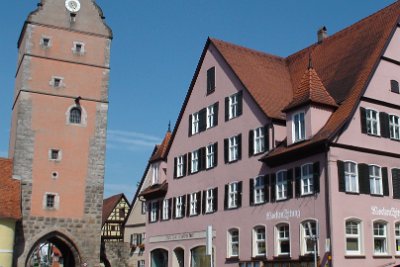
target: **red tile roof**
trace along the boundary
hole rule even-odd
[[[295,93],[291,102],[282,110],[286,111],[311,103],[327,106],[334,107],[338,107],[335,101],[330,95],[327,91],[319,77],[314,68],[310,66],[305,72]]]
[[[280,58],[210,38],[210,42],[214,44],[223,57],[256,102],[268,117],[275,119],[284,119],[283,109],[291,103],[301,100],[301,92],[293,98],[294,92],[303,86],[301,82],[308,65],[310,53],[313,59],[313,66],[327,92],[339,106],[322,129],[309,140],[296,145],[275,150],[266,157],[270,157],[306,146],[311,143],[327,140],[335,136],[352,115],[366,87],[385,48],[397,25],[400,12],[400,0],[391,5],[339,32],[325,39],[320,43],[313,45],[285,58]],[[324,95],[324,102],[333,102],[328,97]],[[321,96],[316,97],[319,101]]]
[[[165,159],[166,157],[166,153],[168,145],[170,141],[171,136],[171,132],[169,131],[167,131],[162,143],[159,145],[157,145],[157,148],[153,155],[151,157],[149,161],[152,162]]]
[[[21,190],[20,181],[12,178],[13,162],[11,159],[0,158],[0,218],[4,218],[17,220],[21,219]]]

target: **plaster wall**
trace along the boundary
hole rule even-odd
[[[14,242],[15,228],[15,221],[10,219],[3,219],[0,219],[0,266],[5,267],[12,267],[13,251]]]

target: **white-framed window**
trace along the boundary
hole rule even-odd
[[[229,114],[229,119],[232,119],[240,115],[239,112],[239,94],[236,94],[229,96],[229,108],[228,106]]]
[[[214,167],[215,158],[215,147],[214,149],[215,144],[211,144],[206,147],[206,168],[208,169]]]
[[[256,154],[261,153],[265,151],[265,127],[260,127],[258,128],[253,130],[253,137],[254,135],[253,144],[253,153]]]
[[[69,123],[74,124],[80,124],[81,122],[81,116],[82,116],[81,112],[81,108],[77,107],[75,107],[70,110]]]
[[[87,125],[87,113],[84,107],[78,103],[78,104],[71,105],[68,109],[65,114],[66,116],[66,124],[69,125],[73,125],[79,127],[86,127]]]
[[[64,82],[64,78],[59,76],[52,76],[50,81],[49,84],[51,86],[55,88],[60,88],[65,86]]]
[[[229,156],[228,158],[229,162],[233,161],[238,160],[239,156],[239,140],[238,136],[234,136],[230,138],[229,139]]]
[[[400,255],[400,222],[396,222],[398,223],[395,223],[395,249],[396,255]]]
[[[152,166],[152,185],[157,184],[159,184],[159,163],[153,163]]]
[[[59,204],[60,200],[59,196],[57,193],[47,192],[44,194],[43,201],[43,209],[48,210],[56,210],[59,208]]]
[[[374,222],[373,227],[374,250],[374,255],[384,255],[388,254],[388,238],[387,233],[388,235],[387,227],[387,223],[382,221],[377,221],[379,222]]]
[[[290,255],[290,247],[289,224],[285,223],[281,223],[283,224],[279,224],[275,227],[275,231],[276,245],[277,243],[276,250],[276,254],[277,256],[284,255]]]
[[[51,161],[60,161],[62,158],[62,151],[59,149],[50,149],[48,153],[49,159]]]
[[[265,256],[266,254],[266,238],[265,227],[263,226],[258,226],[253,228],[253,255],[254,257],[261,256]]]
[[[182,177],[184,174],[184,156],[182,155],[177,157],[177,162],[176,171],[177,177]]]
[[[197,211],[198,201],[201,201],[197,199],[198,193],[191,193],[190,196],[190,211],[189,209],[190,214],[188,215],[192,216],[197,215]]]
[[[214,193],[214,189],[207,189],[206,192],[206,202],[205,200],[206,205],[205,212],[207,213],[211,213],[215,211],[214,208],[214,201],[218,201],[217,200],[213,198],[215,198]]]
[[[145,260],[139,260],[138,263],[138,267],[145,267]]]
[[[292,132],[293,138],[293,142],[297,142],[305,139],[305,114],[304,112],[300,112],[295,114],[294,113],[292,120],[293,126],[292,124],[293,134]]]
[[[191,115],[192,117],[192,126],[191,124],[192,134],[200,133],[199,132],[199,112],[196,112]]]
[[[194,150],[196,151],[191,152],[191,173],[193,173],[198,172],[199,168],[199,150]]]
[[[73,54],[78,55],[84,55],[85,53],[85,44],[82,42],[75,42],[77,41],[73,42],[73,45],[72,50]]]
[[[228,258],[231,257],[238,257],[239,255],[239,230],[237,229],[230,229],[228,232]]]
[[[50,37],[46,36],[42,36],[42,38],[40,40],[40,46],[43,48],[41,49],[45,49],[50,48],[52,44],[51,39]]]
[[[345,228],[346,250],[346,255],[360,255],[362,252],[362,248],[361,246],[362,244],[361,239],[362,241],[361,230],[361,222],[358,220],[352,219],[345,221]]]
[[[357,193],[359,192],[358,173],[358,167],[357,163],[351,161],[347,161],[345,162],[344,163],[344,168],[345,184],[345,188],[346,192],[352,192]]]
[[[183,200],[184,202],[183,196],[180,196],[175,198],[175,217],[178,218],[182,218],[184,214],[184,205]]]
[[[170,200],[168,199],[164,199],[162,203],[162,220],[169,220],[170,218]]]
[[[390,138],[398,140],[400,139],[400,119],[398,116],[394,115],[390,115],[389,118],[390,137]]]
[[[374,135],[380,135],[379,122],[379,112],[375,110],[371,109],[366,109],[366,119],[367,133]]]
[[[376,165],[369,165],[369,174],[370,188],[370,192],[371,194],[382,195],[383,193],[382,187],[383,189],[382,182],[382,172],[381,167],[380,167]]]
[[[158,219],[158,201],[152,201],[150,204],[150,222],[156,222]]]
[[[287,172],[286,170],[282,170],[282,171],[277,172],[276,177],[276,186],[275,184],[276,190],[276,200],[282,200],[287,198],[287,176]]]
[[[211,105],[207,107],[207,129],[210,128],[214,127],[215,126],[214,123],[214,115],[215,117],[214,112],[215,112],[214,108],[214,105]]]
[[[255,204],[260,204],[265,202],[265,181],[263,176],[259,176],[253,179],[253,190],[254,190],[253,194],[254,200],[253,200]]]
[[[313,186],[313,164],[309,163],[311,164],[305,164],[301,166],[301,194],[304,195],[312,194],[314,189]]]
[[[317,241],[317,232],[316,221],[312,220],[310,220],[302,222],[301,227],[301,247],[302,255],[311,254],[313,254],[315,251],[314,245]]]
[[[237,182],[233,182],[235,183],[230,183],[228,186],[228,208],[237,208],[239,203],[239,183]]]

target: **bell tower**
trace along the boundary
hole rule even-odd
[[[38,248],[44,245],[51,249],[55,246],[58,250],[58,260],[65,266],[99,266],[105,153],[108,100],[109,64],[112,31],[105,23],[101,8],[92,0],[41,0],[36,10],[29,15],[22,30],[18,44],[18,58],[13,105],[9,156],[14,159],[13,177],[21,180],[22,222],[17,228],[14,266],[31,266],[37,259]]]

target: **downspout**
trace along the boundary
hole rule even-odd
[[[329,165],[329,158],[328,154],[330,153],[329,145],[327,141],[325,144],[325,199],[326,219],[326,238],[330,240],[329,245],[330,250],[329,252],[329,256],[332,257],[332,245],[331,220],[332,216],[331,215],[331,196],[329,180],[329,174],[330,172],[328,171]],[[329,265],[329,266],[333,266],[332,261],[328,259]]]

